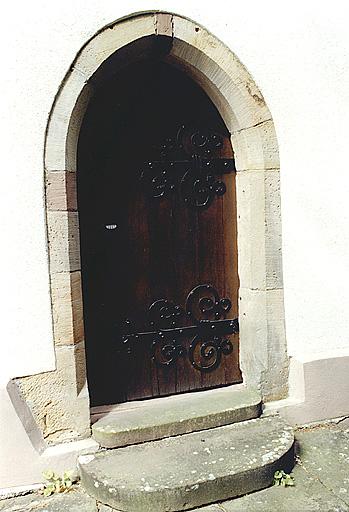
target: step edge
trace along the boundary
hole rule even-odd
[[[109,431],[105,432],[101,431],[101,427],[92,425],[92,438],[104,448],[117,448],[125,446],[163,439],[169,437],[176,437],[180,435],[189,434],[203,430],[207,430],[259,418],[262,412],[262,403],[260,400],[258,403],[221,411],[192,418],[189,417],[182,421],[175,420],[155,426],[150,424],[146,426],[136,427],[113,432]],[[188,426],[195,420],[196,426]],[[134,437],[126,442],[125,437]],[[229,417],[232,413],[236,418]],[[228,415],[228,418],[218,418]]]
[[[174,495],[167,498],[174,500],[170,508],[165,508],[169,512],[178,512],[219,502],[224,500],[231,499],[263,489],[271,485],[275,471],[282,469],[290,472],[294,465],[295,442],[293,433],[290,441],[285,447],[284,451],[276,456],[274,460],[263,463],[255,467],[237,473],[219,476],[215,479],[214,485],[207,479],[195,490],[204,489],[206,494],[211,491],[207,487],[212,487],[213,498],[197,499],[186,507],[182,506],[178,509],[178,502],[175,503],[176,493],[180,491],[185,492],[185,486],[161,491],[165,494]],[[97,500],[119,511],[128,512],[144,512],[144,508],[143,501],[140,505],[135,504],[135,498],[140,495],[141,491],[135,492],[125,500],[120,495],[118,504],[116,501],[102,499],[98,490],[99,486],[93,488],[93,493],[86,488],[85,476],[93,481],[93,474],[89,475],[87,471],[82,468],[83,464],[78,459],[78,468],[81,478],[81,482],[87,493],[94,497]],[[229,492],[220,492],[219,497],[215,491],[217,481],[230,488]],[[156,508],[156,503],[150,503],[152,512],[163,512],[162,508]],[[232,493],[231,490],[243,479],[245,480],[244,485]],[[149,497],[156,496],[159,491],[154,491],[146,495]],[[256,485],[256,476],[262,478],[262,481]],[[105,487],[101,484],[101,488]]]
[[[150,403],[149,406],[140,407],[133,409],[125,409],[121,410],[113,409],[104,413],[94,413],[94,416],[99,416],[101,417],[94,421],[92,426],[95,428],[99,428],[100,424],[104,425],[102,424],[109,418],[111,418],[111,421],[117,420],[119,416],[139,414],[143,412],[160,412],[166,410],[166,408],[162,408],[158,403],[152,407]],[[214,411],[213,414],[220,412],[229,411],[231,412],[245,407],[252,406],[257,406],[261,404],[262,400],[261,396],[254,396],[253,399],[247,400],[241,401],[241,403],[237,404],[231,406],[227,405],[219,410]],[[205,414],[211,414],[210,412]]]
[[[240,383],[216,388],[197,391],[191,391],[160,397],[156,397],[148,399],[142,399],[107,405],[93,406],[90,409],[92,417],[93,416],[101,414],[118,413],[118,412],[123,413],[133,410],[139,410],[154,407],[172,402],[184,402],[190,395],[190,398],[197,398],[199,399],[204,396],[206,397],[216,395],[225,395],[229,394],[234,395],[248,395],[252,401],[256,401],[261,400],[261,393],[257,388]]]

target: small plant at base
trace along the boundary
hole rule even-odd
[[[73,471],[65,471],[62,476],[57,475],[54,471],[50,470],[46,470],[48,471],[43,472],[43,477],[48,482],[44,484],[44,488],[42,494],[47,497],[55,493],[63,493],[69,491],[73,484],[77,480],[73,476]]]
[[[293,475],[285,473],[285,471],[281,470],[274,472],[274,476],[273,485],[286,487],[289,486],[294,486],[295,484]]]

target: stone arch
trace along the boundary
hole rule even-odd
[[[43,443],[55,443],[87,436],[89,431],[89,402],[86,384],[79,242],[79,228],[76,198],[76,152],[79,130],[89,99],[93,93],[93,78],[102,64],[117,51],[146,36],[166,35],[172,39],[172,46],[165,60],[187,72],[206,92],[216,105],[231,134],[237,169],[237,199],[240,294],[239,310],[241,349],[241,367],[245,384],[259,389],[264,400],[281,399],[287,394],[288,364],[284,327],[278,146],[272,117],[260,91],[249,73],[232,51],[203,27],[184,17],[164,12],[144,12],[121,19],[100,30],[79,52],[63,82],[53,104],[46,132],[44,161],[49,259],[54,338],[57,366],[56,371],[17,380],[21,395],[28,404]],[[126,56],[132,58],[132,50]],[[36,391],[44,387],[46,391]]]

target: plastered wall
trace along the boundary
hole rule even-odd
[[[44,205],[43,151],[46,125],[55,95],[78,50],[104,25],[136,11],[159,9],[175,12],[193,19],[204,26],[225,43],[242,61],[260,88],[273,117],[278,140],[281,165],[281,192],[283,263],[286,335],[290,365],[290,401],[282,406],[292,422],[301,423],[348,413],[349,309],[349,183],[347,162],[349,105],[349,41],[345,1],[256,1],[150,1],[81,0],[53,2],[35,0],[31,2],[18,1],[7,4],[1,19],[2,74],[0,83],[1,127],[1,245],[0,258],[2,301],[1,305],[0,388],[4,388],[9,379],[53,370],[56,365],[53,343]],[[68,446],[69,462],[61,454],[40,456],[33,446],[5,390],[0,389],[0,459],[8,463],[0,465],[0,487],[28,484],[38,481],[42,469],[58,464],[65,468],[72,464],[79,447]],[[58,372],[69,372],[71,367],[58,361]],[[73,376],[66,380],[74,384]]]
[[[102,26],[131,12],[159,8],[183,14],[204,25],[234,51],[245,65],[261,89],[273,116],[280,148],[283,246],[286,328],[289,355],[299,357],[329,353],[333,355],[349,351],[349,323],[347,319],[349,302],[349,226],[347,153],[348,147],[349,91],[348,40],[344,2],[283,2],[249,2],[157,1],[99,2],[94,0],[52,3],[37,0],[30,3],[13,2],[2,19],[3,73],[1,84],[2,125],[2,198],[0,202],[2,223],[1,286],[3,297],[0,372],[3,385],[10,378],[53,369],[55,365],[53,347],[43,199],[43,154],[45,127],[54,96],[77,51]]]

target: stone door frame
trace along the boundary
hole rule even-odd
[[[55,371],[14,380],[19,395],[27,407],[26,424],[30,415],[32,421],[28,433],[37,447],[87,437],[90,431],[89,399],[86,380],[78,216],[76,197],[76,153],[79,130],[89,99],[93,93],[93,75],[114,52],[142,37],[153,35],[165,35],[172,38],[173,43],[167,60],[182,69],[200,85],[214,102],[231,134],[236,161],[239,279],[240,364],[245,385],[260,389],[264,401],[284,398],[287,394],[288,362],[285,337],[282,270],[279,154],[273,120],[261,92],[246,69],[230,49],[200,25],[179,15],[155,11],[135,14],[117,21],[105,27],[89,40],[80,51],[66,75],[53,104],[46,132],[44,162],[49,264],[56,366]]]

